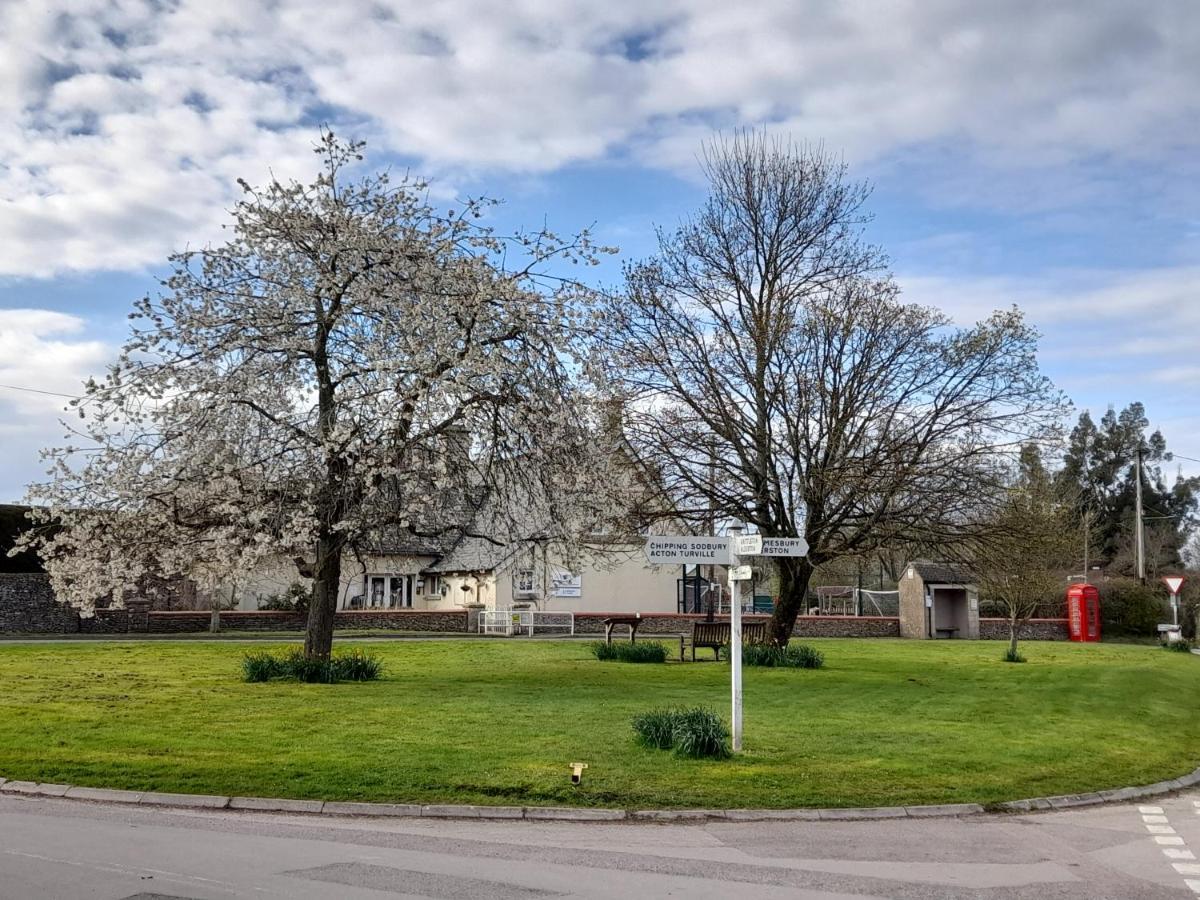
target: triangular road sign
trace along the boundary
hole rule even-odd
[[[1172,595],[1176,595],[1178,594],[1185,579],[1183,576],[1163,576],[1162,580],[1168,588]]]

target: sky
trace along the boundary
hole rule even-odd
[[[156,289],[169,253],[218,241],[239,179],[312,176],[312,145],[321,125],[366,141],[370,163],[432,178],[435,198],[502,197],[497,226],[588,228],[622,253],[589,274],[615,285],[622,262],[653,253],[655,226],[670,227],[703,202],[697,152],[717,132],[746,126],[822,145],[873,186],[869,240],[884,247],[907,300],[937,305],[964,324],[1016,302],[1043,333],[1041,365],[1077,405],[1096,413],[1140,399],[1174,451],[1200,459],[1200,34],[1197,0],[1013,0],[989,5],[970,0],[658,0],[543,0],[408,2],[397,0],[0,0],[0,312],[0,479],[0,501],[19,499],[42,472],[38,448],[62,442],[62,402],[110,360],[124,337],[131,301]]]

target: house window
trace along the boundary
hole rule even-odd
[[[411,608],[413,596],[413,580],[411,575],[381,575],[373,574],[366,576],[366,606],[373,609],[390,608]]]
[[[423,591],[425,595],[437,595],[442,592],[440,575],[426,575],[424,578],[424,586]]]
[[[515,575],[514,592],[519,595],[528,595],[534,593],[534,569],[518,569]]]

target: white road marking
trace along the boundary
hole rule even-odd
[[[1196,858],[1192,851],[1185,849],[1182,850],[1170,848],[1164,848],[1162,852],[1169,858],[1174,859],[1195,860]]]
[[[1200,875],[1200,864],[1192,863],[1173,863],[1173,866],[1179,874],[1186,875]]]
[[[1185,884],[1196,893],[1200,893],[1200,880],[1194,879],[1186,879]]]
[[[1145,814],[1161,814],[1163,811],[1162,807],[1156,806],[1139,806],[1139,812]],[[1200,806],[1199,802],[1196,806]]]
[[[1185,843],[1182,837],[1176,836],[1155,836],[1154,841],[1162,846],[1179,846]]]
[[[1169,821],[1167,816],[1163,815],[1142,815],[1143,822],[1149,824],[1165,824]]]
[[[1176,831],[1170,825],[1149,825],[1145,826],[1150,834],[1169,835],[1176,834]]]

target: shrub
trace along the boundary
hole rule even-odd
[[[271,653],[266,651],[255,651],[244,656],[242,662],[243,680],[247,682],[264,682],[282,675],[283,669],[281,660]]]
[[[729,739],[730,733],[717,713],[705,707],[696,707],[689,709],[662,709],[639,714],[632,719],[632,726],[638,742],[644,746],[659,749],[674,749],[676,755],[692,758],[727,758],[730,754]]]
[[[666,646],[657,642],[630,643],[618,642],[610,644],[602,641],[592,642],[590,649],[597,659],[604,661],[615,661],[635,663],[662,663],[666,661],[668,654]]]
[[[783,649],[771,644],[745,644],[742,648],[742,661],[744,666],[771,667],[786,667],[812,669],[821,668],[824,663],[824,656],[813,647],[802,644],[790,644]],[[728,653],[728,648],[723,648],[723,652]]]
[[[367,681],[376,680],[381,676],[383,667],[380,659],[359,648],[355,648],[349,652],[341,654],[335,654],[331,659],[333,680],[340,681]]]
[[[1165,649],[1177,652],[1185,652],[1190,653],[1193,648],[1192,642],[1183,639],[1172,642],[1164,642],[1162,646]]]
[[[250,682],[263,682],[274,679],[292,679],[307,683],[333,683],[339,681],[365,681],[378,679],[382,672],[382,663],[378,658],[358,648],[347,653],[333,655],[329,660],[308,659],[300,649],[292,649],[279,654],[263,651],[257,651],[246,654],[242,660],[243,680]]]
[[[589,648],[593,654],[598,660],[605,661],[617,660],[617,644],[610,644],[603,641],[597,641],[590,644]]]
[[[1003,656],[1004,661],[1012,663],[1022,663],[1026,662],[1026,658],[1013,648],[1009,647],[1006,650]]]
[[[673,729],[673,744],[676,755],[693,758],[725,758],[730,756],[729,738],[730,734],[717,713],[704,707],[681,710],[676,714]]]
[[[1163,591],[1157,585],[1143,585],[1133,579],[1115,579],[1098,586],[1100,591],[1101,613],[1105,634],[1115,636],[1157,636],[1157,624],[1166,620],[1168,612]]]
[[[292,611],[302,613],[307,613],[311,601],[312,589],[294,581],[284,593],[263,596],[258,599],[258,609],[264,611]]]
[[[654,710],[634,716],[632,726],[637,736],[637,741],[644,746],[656,749],[669,749],[673,746],[676,711],[671,709]]]

